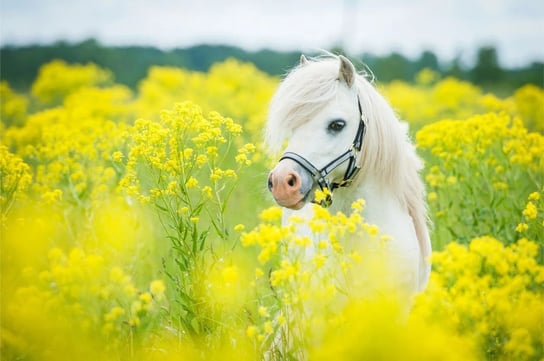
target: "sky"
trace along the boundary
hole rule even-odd
[[[351,54],[371,53],[384,56],[394,50],[414,59],[424,50],[434,51],[442,61],[449,61],[457,57],[468,63],[474,62],[475,51],[478,47],[491,45],[497,48],[501,65],[510,67],[523,66],[533,61],[544,61],[544,0],[280,0],[45,0],[0,0],[0,45],[48,44],[61,40],[73,42],[94,38],[104,45],[147,45],[168,49],[205,43],[234,45],[250,50],[269,49],[313,52],[341,45]]]

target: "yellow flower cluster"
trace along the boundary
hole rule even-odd
[[[0,106],[0,117],[1,121],[0,126],[0,130],[2,130],[4,126],[10,127],[11,126],[20,126],[24,123],[27,113],[28,103],[28,99],[22,95],[16,93],[10,88],[8,83],[4,81],[0,81],[0,97],[1,101]]]
[[[358,282],[356,274],[370,270],[363,270],[358,266],[363,262],[372,263],[372,256],[368,254],[362,256],[366,245],[370,249],[380,249],[385,238],[378,237],[379,232],[376,226],[365,223],[361,213],[364,207],[364,201],[353,202],[353,212],[348,215],[341,213],[331,214],[325,209],[314,204],[312,217],[307,219],[296,216],[289,218],[290,225],[281,227],[277,223],[281,217],[281,208],[275,207],[264,210],[260,216],[262,221],[256,228],[242,235],[241,242],[246,247],[256,247],[259,251],[257,258],[260,264],[255,273],[257,284],[261,284],[263,294],[260,298],[262,303],[269,298],[270,286],[277,302],[272,304],[260,303],[256,312],[257,322],[250,324],[246,330],[248,336],[261,348],[271,348],[279,354],[289,354],[295,357],[303,357],[308,351],[306,343],[319,340],[324,326],[337,321],[337,312],[332,310],[341,308],[345,299],[354,296],[350,292],[357,288]],[[261,267],[270,267],[269,277],[265,277]],[[285,334],[285,327],[296,331],[289,335]]]
[[[529,130],[537,132],[544,133],[544,90],[534,85],[527,84],[516,90],[513,96],[517,112],[522,119]]]
[[[159,313],[165,304],[166,285],[163,280],[150,278],[151,274],[134,277],[131,268],[136,259],[140,267],[148,267],[153,257],[153,250],[156,246],[150,244],[150,228],[135,208],[128,209],[121,203],[103,203],[96,206],[101,212],[91,209],[86,211],[94,216],[91,220],[85,219],[85,214],[71,215],[67,223],[67,209],[37,207],[31,202],[25,207],[15,209],[3,226],[1,247],[3,287],[2,308],[2,330],[11,336],[8,340],[2,338],[8,354],[16,355],[29,352],[39,358],[43,358],[52,353],[73,351],[72,357],[82,358],[87,353],[104,356],[123,349],[128,352],[127,341],[136,342],[137,336],[157,327],[160,323]],[[139,258],[143,255],[149,259],[145,261]],[[77,345],[72,349],[71,344]]]
[[[394,81],[388,84],[381,86],[381,90],[390,101],[395,110],[399,112],[401,118],[417,128],[440,119],[463,119],[474,115],[501,110],[505,108],[505,102],[492,94],[484,94],[480,88],[468,82],[449,77],[438,81],[438,76],[431,71],[425,70],[417,76],[419,82],[414,85],[401,81]]]
[[[419,147],[430,150],[433,155],[441,158],[447,168],[452,168],[457,164],[451,164],[461,158],[471,165],[477,165],[483,161],[496,167],[511,164],[517,164],[526,165],[535,170],[541,170],[544,166],[541,155],[544,150],[544,138],[541,134],[528,132],[522,123],[517,119],[513,119],[505,114],[491,113],[472,117],[462,121],[446,120],[434,123],[425,127],[417,133],[417,143]],[[488,159],[481,158],[487,155]]]
[[[376,300],[355,300],[348,303],[334,320],[324,325],[315,325],[324,329],[324,333],[321,342],[310,345],[308,358],[312,360],[344,360],[348,361],[367,360],[395,360],[418,361],[424,360],[471,361],[481,360],[474,344],[471,339],[460,336],[454,332],[440,325],[433,325],[429,321],[413,315],[407,321],[404,307],[391,298],[384,297]]]
[[[228,59],[221,63],[214,64],[207,73],[194,72],[178,68],[154,66],[149,71],[148,76],[139,83],[139,92],[140,96],[135,105],[139,115],[147,119],[153,119],[156,115],[156,109],[167,109],[180,100],[188,100],[200,105],[205,111],[220,110],[221,114],[232,118],[242,123],[247,131],[248,141],[255,142],[261,141],[261,132],[266,118],[267,104],[278,84],[278,80],[258,70],[253,64],[243,63],[233,59]]]
[[[127,159],[124,177],[119,183],[127,193],[145,203],[151,202],[171,217],[177,228],[186,227],[190,229],[201,222],[200,213],[208,214],[214,221],[219,220],[214,225],[223,237],[227,234],[222,220],[226,202],[233,188],[239,171],[251,164],[249,158],[256,148],[250,143],[239,148],[234,162],[230,157],[234,140],[241,135],[242,129],[240,125],[216,112],[211,112],[205,117],[200,107],[190,102],[177,103],[172,111],[163,111],[159,122],[149,120],[139,119],[129,131],[131,144],[127,156],[114,152],[114,157],[120,160]],[[238,164],[236,169],[224,168],[225,164],[231,165]],[[240,156],[244,156],[244,162],[239,161]]]
[[[94,64],[80,65],[70,65],[61,60],[54,60],[40,68],[37,78],[33,84],[31,91],[33,96],[47,106],[53,105],[57,105],[62,102],[64,98],[75,91],[85,87],[107,85],[111,84],[113,80],[113,75],[110,71],[102,69]]]
[[[449,77],[440,80],[438,74],[429,69],[425,69],[417,75],[415,84],[411,84],[401,81],[393,81],[388,84],[380,85],[380,89],[385,95],[399,114],[401,118],[411,124],[414,128],[418,129],[422,126],[444,119],[464,119],[475,115],[493,112],[505,112],[512,116],[519,116],[525,126],[531,131],[544,131],[544,89],[531,85],[527,85],[520,88],[510,97],[502,99],[491,93],[486,93],[480,88],[468,82]]]
[[[7,147],[0,145],[0,227],[5,223],[7,214],[10,210],[13,203],[18,197],[22,196],[31,182],[32,178],[30,172],[30,168],[22,159],[8,151]]]
[[[119,86],[101,89],[89,87],[81,87],[65,97],[63,106],[44,110],[28,116],[22,127],[9,127],[2,135],[2,142],[13,149],[29,163],[34,165],[34,181],[31,188],[35,196],[47,203],[57,203],[62,200],[75,204],[81,204],[98,201],[107,197],[118,181],[121,169],[111,156],[116,151],[123,149],[125,142],[123,135],[127,127],[123,121],[128,117],[129,111],[128,103],[131,93],[127,88]]]
[[[527,202],[521,214],[521,222],[517,225],[515,230],[524,237],[539,242],[542,248],[544,245],[544,240],[542,236],[544,229],[544,200],[542,194],[544,194],[544,188],[540,192],[536,191],[529,194],[527,198]],[[544,255],[540,255],[540,261],[544,263]]]
[[[2,359],[178,359],[181,353],[187,360],[218,359],[282,359],[527,360],[542,360],[543,274],[544,187],[543,89],[527,85],[503,100],[468,83],[426,71],[418,75],[415,85],[396,82],[380,85],[400,115],[410,123],[424,161],[430,214],[433,219],[434,266],[429,288],[415,299],[412,313],[405,297],[380,297],[392,286],[379,266],[387,263],[388,237],[363,219],[364,201],[354,202],[351,214],[332,214],[316,205],[308,218],[292,216],[285,227],[279,226],[282,212],[265,193],[269,163],[254,144],[260,140],[268,101],[279,81],[246,64],[231,59],[214,65],[207,74],[168,67],[153,67],[134,92],[113,82],[111,72],[93,65],[70,65],[57,61],[43,66],[30,94],[16,94],[5,81],[0,83],[0,197],[2,209],[0,256],[2,280],[1,329]],[[327,200],[324,191],[315,197]]]
[[[506,247],[495,238],[487,236],[473,239],[467,247],[454,243],[449,244],[444,251],[433,254],[433,271],[428,291],[418,297],[415,303],[414,317],[421,317],[428,322],[453,331],[460,337],[471,339],[476,342],[482,358],[497,360],[531,360],[541,358],[544,330],[542,320],[544,316],[544,267],[535,260],[540,249],[537,244],[524,238]]]
[[[544,135],[537,133],[529,132],[520,121],[505,114],[490,113],[471,117],[465,120],[444,120],[425,126],[416,135],[417,145],[426,159],[426,173],[425,178],[430,188],[428,196],[431,211],[440,222],[437,222],[433,239],[441,246],[455,239],[467,243],[474,235],[493,234],[512,243],[516,238],[514,229],[510,227],[512,214],[516,214],[523,206],[523,200],[528,193],[541,187],[544,174]]]

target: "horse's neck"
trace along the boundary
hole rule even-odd
[[[391,189],[376,180],[369,179],[353,187],[342,188],[335,190],[333,205],[331,211],[341,211],[347,214],[351,212],[351,204],[358,199],[365,199],[365,206],[363,214],[366,222],[370,224],[374,224],[379,227],[380,233],[392,237],[396,247],[403,249],[413,249],[418,247],[417,237],[416,236],[412,219],[408,213],[405,205],[401,204],[399,196]]]

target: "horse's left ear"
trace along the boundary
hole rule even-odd
[[[339,55],[340,65],[339,76],[339,80],[344,81],[350,88],[354,83],[356,70],[352,63],[345,57],[341,55]]]

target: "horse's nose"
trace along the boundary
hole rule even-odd
[[[300,190],[302,182],[300,176],[295,172],[288,172],[284,174],[278,174],[275,172],[271,172],[268,178],[268,187],[271,192],[276,200],[283,200],[298,199],[300,196]]]

